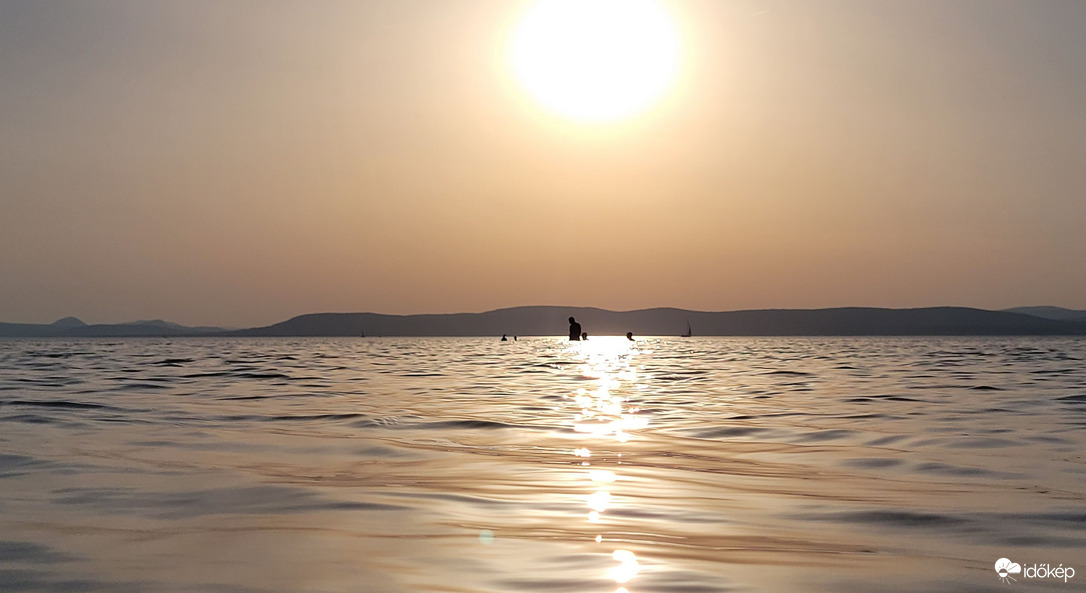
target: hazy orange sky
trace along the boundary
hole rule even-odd
[[[964,305],[991,308],[1044,304],[1086,309],[1086,3],[1078,1],[741,1],[663,2],[681,30],[684,62],[674,91],[645,115],[610,125],[577,123],[543,112],[513,81],[506,56],[510,33],[527,3],[455,0],[360,2],[76,1],[0,2],[0,321],[47,322],[70,314],[95,323],[159,317],[187,324],[262,325],[307,312],[366,311],[393,313],[480,311],[526,304],[582,305],[618,309],[670,306],[708,310],[787,307]]]

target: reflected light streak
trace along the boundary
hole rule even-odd
[[[628,431],[644,428],[647,424],[647,420],[643,417],[638,416],[631,414],[624,414],[621,416],[608,421],[581,422],[576,422],[573,427],[576,432],[591,434],[595,436],[602,436],[613,435],[620,440],[624,442],[629,439]]]
[[[599,490],[588,497],[587,502],[589,507],[594,510],[603,513],[610,505],[611,496],[609,492],[603,490]]]
[[[614,482],[616,479],[616,475],[611,470],[590,470],[589,475],[590,479],[594,482]]]
[[[595,381],[595,390],[580,388],[565,398],[572,399],[578,410],[574,415],[572,424],[575,433],[596,437],[612,437],[622,444],[631,438],[631,433],[648,425],[647,419],[639,414],[639,407],[630,405],[623,394],[637,389],[637,374],[629,365],[628,355],[634,351],[627,340],[609,340],[605,338],[588,342],[572,343],[570,347],[587,357],[581,375]],[[586,503],[590,510],[587,514],[588,521],[594,524],[602,521],[602,515],[612,504],[611,487],[619,478],[612,470],[592,469],[586,474],[597,490],[586,496]],[[612,558],[620,564],[609,569],[609,575],[616,583],[623,584],[635,577],[641,568],[634,553],[628,550],[613,550]],[[578,457],[588,458],[593,455],[587,447],[580,447],[572,452]],[[597,534],[594,539],[597,544],[604,541],[603,534]],[[627,593],[625,587],[619,587],[615,593]],[[615,452],[620,459],[623,454]]]
[[[613,559],[620,562],[620,565],[611,569],[610,574],[611,578],[618,583],[625,583],[637,575],[640,569],[640,565],[637,561],[635,554],[627,550],[620,549],[614,551],[612,555]]]

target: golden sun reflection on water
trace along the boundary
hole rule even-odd
[[[1014,552],[1011,538],[1026,538],[1036,557],[1067,566],[1082,556],[1082,463],[1086,342],[1060,339],[646,339],[631,344],[596,337],[584,344],[551,338],[502,343],[487,339],[0,342],[0,434],[5,448],[0,456],[0,530],[10,553],[0,560],[0,590],[53,590],[75,582],[99,591],[170,590],[474,593],[582,591],[592,593],[705,593],[725,591],[814,593],[993,591],[1000,588],[991,561]]]
[[[593,384],[564,397],[571,400],[575,408],[571,421],[572,430],[588,439],[612,439],[620,443],[626,443],[648,424],[644,416],[639,415],[639,408],[630,404],[628,394],[636,389],[638,376],[628,360],[636,350],[636,343],[622,338],[596,338],[591,341],[571,342],[569,346],[572,351],[586,359],[582,369],[582,376]],[[585,475],[590,486],[589,493],[585,495],[588,521],[593,524],[600,524],[604,514],[622,494],[613,494],[612,489],[621,479],[614,469],[585,469]],[[635,553],[626,549],[613,549],[610,557],[619,564],[606,570],[607,576],[620,586],[614,593],[626,593],[625,585],[637,575],[641,568]],[[586,468],[591,466],[592,453],[586,442],[572,453],[583,460],[580,464]],[[603,532],[594,537],[596,544],[609,541]],[[616,467],[623,462],[615,460]]]

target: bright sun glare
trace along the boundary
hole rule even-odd
[[[539,0],[527,9],[514,31],[509,55],[515,78],[531,97],[549,111],[579,121],[612,122],[629,118],[646,111],[669,91],[677,78],[681,58],[680,37],[677,26],[665,8],[653,0]]]

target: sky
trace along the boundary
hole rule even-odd
[[[675,81],[649,110],[621,121],[585,122],[548,111],[518,83],[510,68],[510,41],[531,3],[496,0],[297,1],[0,1],[0,321],[46,323],[71,314],[91,323],[161,318],[190,325],[255,326],[313,312],[443,313],[543,304],[629,309],[669,306],[711,311],[768,308],[973,306],[991,308],[1047,304],[1086,310],[1086,3],[1075,0],[662,1],[681,42]]]

